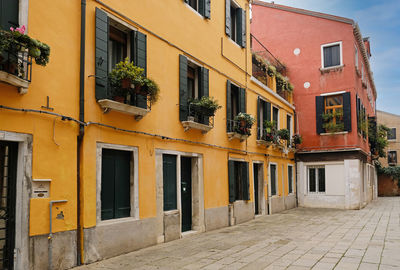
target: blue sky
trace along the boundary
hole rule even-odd
[[[378,94],[377,105],[377,109],[400,115],[400,15],[400,0],[382,0],[378,1],[366,0],[275,0],[274,3],[326,13],[353,19],[359,24],[363,37],[370,37],[372,57],[370,61]]]

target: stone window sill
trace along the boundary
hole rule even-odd
[[[9,73],[2,71],[0,71],[0,82],[3,82],[10,85],[17,87],[20,94],[26,94],[28,91],[29,82],[18,77]]]
[[[324,68],[320,68],[320,70],[321,74],[328,73],[332,71],[332,72],[336,72],[344,70],[343,69],[344,65],[338,65],[340,66],[336,66]]]
[[[327,133],[322,133],[319,135],[323,136],[336,135],[341,135],[348,134],[348,131],[343,131],[341,132]]]
[[[241,143],[242,142],[248,138],[250,136],[248,135],[244,135],[234,132],[228,132],[227,134],[230,142],[233,139],[239,139]]]
[[[184,121],[180,122],[182,123],[185,132],[191,129],[195,129],[199,130],[204,134],[211,130],[214,127],[207,125],[203,124],[193,121]]]
[[[107,99],[101,99],[103,100],[98,100],[98,102],[105,113],[107,113],[112,110],[135,116],[135,120],[139,120],[145,116],[149,111],[150,110],[130,105]]]

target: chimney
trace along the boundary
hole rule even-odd
[[[370,43],[369,37],[364,37],[366,38],[363,38],[364,45],[367,51],[368,58],[372,57],[371,56],[371,52]]]

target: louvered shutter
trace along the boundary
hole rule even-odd
[[[231,108],[232,103],[231,98],[231,83],[228,79],[227,82],[226,101],[226,112],[227,128],[227,132],[232,132],[233,128],[233,122],[230,120],[234,120],[232,118],[232,106]]]
[[[209,20],[211,16],[211,0],[204,0],[205,2],[205,12],[204,17],[208,18]]]
[[[131,153],[127,151],[115,151],[115,193],[114,197],[115,203],[115,218],[129,217],[130,215],[130,157]]]
[[[229,203],[233,203],[235,200],[235,168],[234,170],[235,165],[235,161],[229,160],[228,163],[228,175],[229,193]]]
[[[324,132],[322,115],[324,111],[324,97],[320,96],[316,96],[316,128],[317,134],[325,133]]]
[[[231,0],[225,0],[225,29],[226,33],[230,38],[231,36],[231,16],[230,12],[231,8]]]
[[[247,162],[241,162],[242,168],[242,176],[243,194],[243,199],[248,201],[249,199],[250,201],[249,183],[249,163]]]
[[[351,130],[351,97],[350,92],[347,92],[343,94],[343,114],[344,126],[344,130],[350,132]]]
[[[96,17],[95,44],[96,48],[95,49],[95,96],[97,100],[106,99],[108,96],[107,86],[108,82],[108,18],[106,13],[97,8],[95,13]]]
[[[260,140],[261,138],[262,128],[260,128],[261,122],[261,115],[262,101],[260,97],[257,97],[257,140]]]
[[[246,30],[247,32],[246,23],[246,11],[242,9],[241,11],[242,13],[241,19],[242,17],[242,24],[241,22],[242,29],[241,33],[242,37],[241,39],[241,43],[239,43],[243,49],[244,48],[246,47],[246,37],[247,39],[246,34],[247,34]]]
[[[180,121],[187,121],[188,113],[188,94],[187,75],[187,69],[188,63],[187,59],[184,55],[180,55],[179,58],[179,113]]]
[[[271,121],[271,103],[269,102],[264,102],[264,121]]]
[[[208,97],[209,95],[209,71],[207,68],[201,67],[200,69],[199,76],[200,74],[199,82],[200,80],[199,98],[201,98],[203,96]],[[206,125],[209,125],[209,117],[201,117],[202,118],[198,121]]]
[[[4,30],[9,30],[11,26],[12,27],[15,28],[19,26],[19,1],[17,0],[0,0],[0,28]]]
[[[245,89],[241,88],[239,88],[239,112],[247,113],[246,112],[246,93]]]
[[[243,35],[242,37],[243,26],[242,26],[244,21],[243,20],[243,13],[241,8],[237,8],[236,11],[236,41],[241,47],[242,41]]]
[[[198,0],[198,12],[203,16],[205,16],[205,0]]]
[[[136,34],[136,52],[137,58],[136,56],[136,61],[135,65],[144,69],[144,76],[147,76],[147,39],[146,35],[142,33],[137,31]]]

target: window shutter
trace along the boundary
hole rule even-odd
[[[357,95],[356,98],[356,110],[357,126],[357,131],[360,132],[360,128],[359,121],[360,117],[359,116],[359,99]]]
[[[267,102],[264,102],[264,121],[271,121],[271,103]]]
[[[211,13],[211,0],[204,0],[205,2],[205,12],[204,17],[208,18],[209,20],[211,16],[210,17]]]
[[[205,0],[198,0],[198,12],[203,16],[205,16]]]
[[[135,50],[136,55],[136,59],[135,65],[144,69],[144,76],[147,76],[147,39],[146,35],[142,33],[137,31],[136,34],[136,52]]]
[[[246,112],[246,93],[245,89],[241,88],[239,88],[239,112],[247,113]]]
[[[344,126],[344,130],[350,132],[351,130],[351,99],[350,92],[347,92],[343,94],[343,108]]]
[[[130,61],[134,61],[133,62],[137,67],[138,65],[139,50],[138,43],[138,32],[136,31],[131,31],[130,34],[131,48],[130,53],[131,51],[131,57]],[[147,109],[147,97],[144,96],[139,94],[133,94],[131,98],[132,98],[132,100],[131,104],[142,108]],[[143,52],[143,48],[141,48],[141,52]]]
[[[163,157],[163,210],[166,211],[177,209],[177,171],[176,167],[177,163],[177,156],[175,155],[164,154]]]
[[[114,197],[115,193],[114,188],[115,169],[113,156],[108,152],[110,151],[105,149],[102,153],[102,159],[101,180],[102,178],[101,185],[101,220],[105,220],[114,218]]]
[[[317,134],[319,134],[324,133],[322,117],[322,115],[324,111],[324,97],[320,96],[316,96],[316,124]]]
[[[187,121],[188,113],[188,94],[187,75],[187,67],[188,63],[187,58],[183,55],[179,55],[179,113],[180,121]]]
[[[106,13],[100,9],[96,8],[96,19],[95,42],[95,62],[95,96],[97,100],[106,99],[108,95],[107,89],[108,77],[108,18]]]
[[[234,168],[235,164],[235,161],[229,160],[228,163],[228,173],[229,191],[229,203],[233,203],[235,200],[235,172]]]
[[[243,186],[243,199],[246,200],[250,200],[249,185],[249,163],[247,162],[242,162],[242,170],[243,176],[242,174]]]
[[[241,8],[242,17],[241,15],[242,20],[241,24],[242,28],[241,33],[241,43],[239,43],[243,49],[244,48],[246,47],[246,29],[247,31],[246,26],[246,11],[242,9]]]
[[[225,0],[225,13],[226,17],[225,24],[225,29],[226,33],[230,38],[231,34],[231,19],[230,15],[231,5],[231,0]]]
[[[262,128],[260,128],[261,120],[261,113],[262,101],[259,96],[258,98],[257,96],[257,130],[258,128],[257,135],[257,140],[259,140],[261,138]]]
[[[0,0],[0,28],[4,30],[9,30],[11,26],[15,28],[19,26],[19,1],[15,0]]]
[[[131,153],[127,151],[115,151],[116,153],[114,163],[115,161],[115,190],[114,188],[115,193],[114,197],[115,203],[115,218],[129,217],[131,208],[130,207],[130,159]]]
[[[231,98],[231,83],[228,79],[227,82],[227,89],[226,93],[227,97],[226,106],[226,113],[227,113],[226,117],[227,123],[227,132],[231,132],[233,128],[233,125],[231,121],[229,120],[234,120],[230,117],[232,117]]]
[[[199,98],[201,98],[203,96],[209,97],[209,70],[206,68],[202,67],[198,70],[200,70],[199,75],[200,75],[199,82],[200,80]],[[200,122],[206,125],[209,125],[209,117],[200,117],[203,119],[199,119]]]
[[[236,11],[236,33],[237,41],[236,39],[238,45],[242,46],[242,42],[243,34],[242,36],[243,27],[243,23],[244,21],[242,17],[243,15],[242,9],[241,8],[237,8]]]

